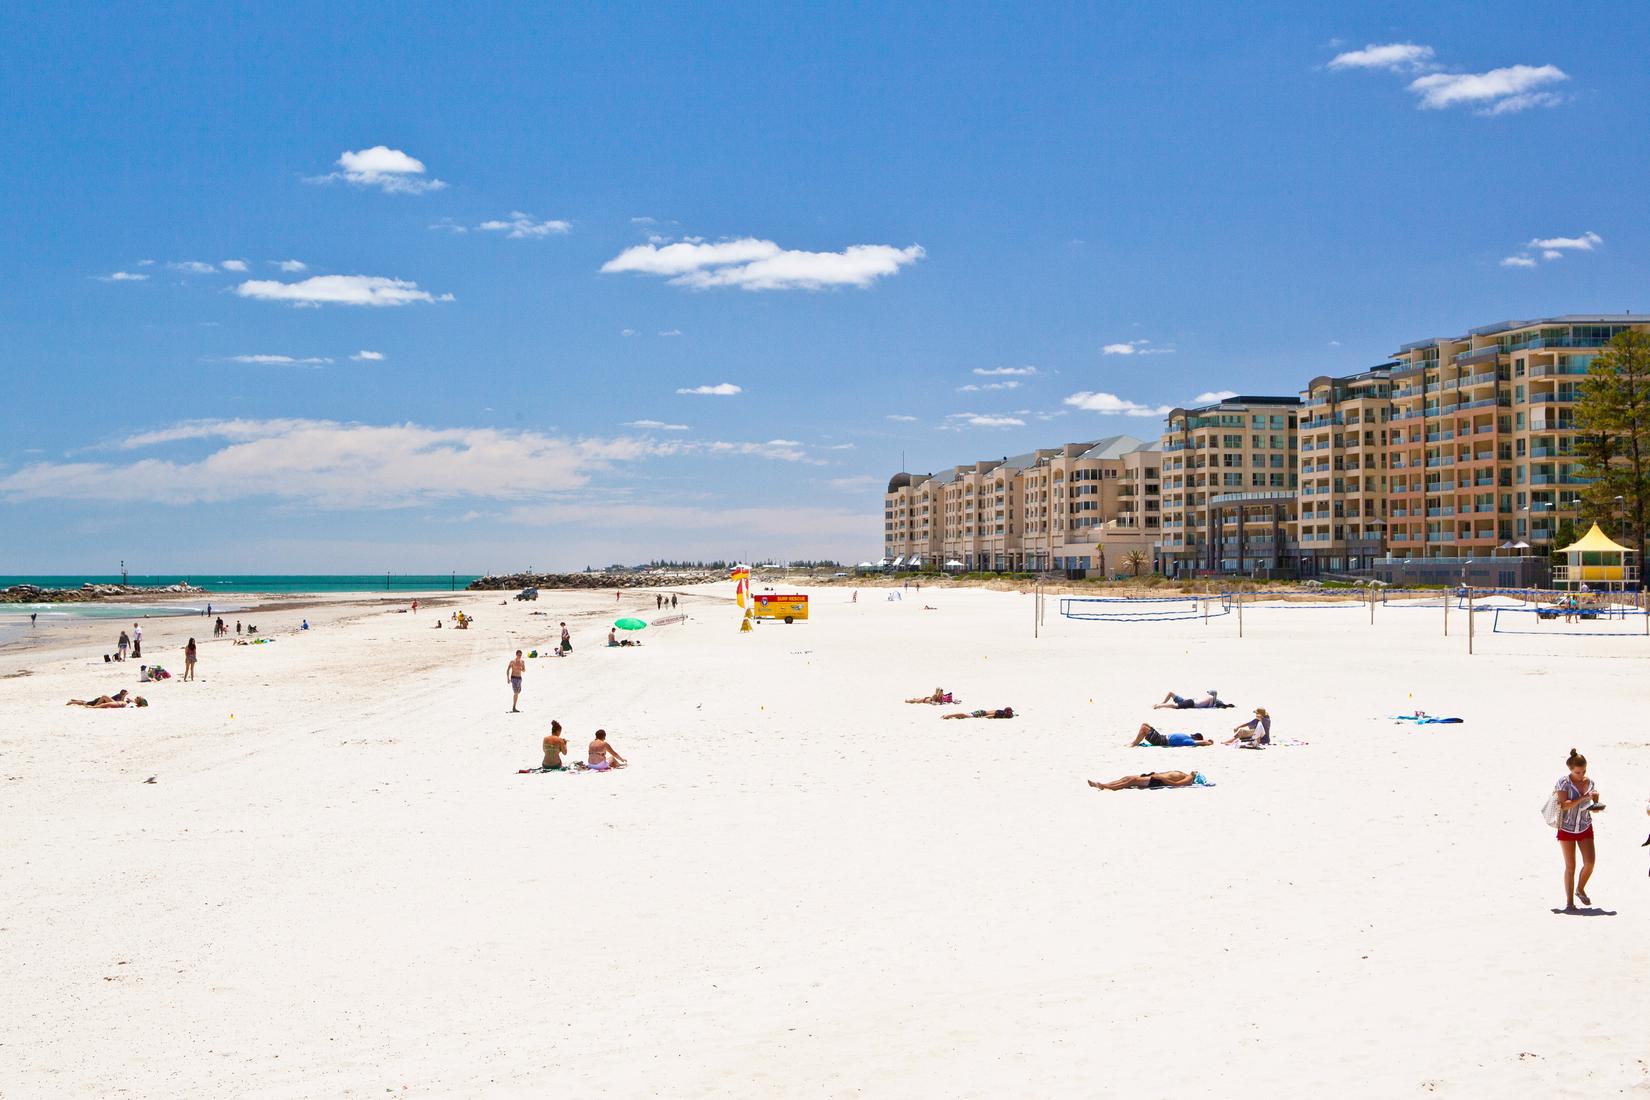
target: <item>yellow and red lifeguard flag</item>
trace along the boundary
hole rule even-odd
[[[750,573],[749,568],[745,566],[734,566],[729,577],[734,580],[736,585],[736,597],[738,605],[741,609],[746,608]]]

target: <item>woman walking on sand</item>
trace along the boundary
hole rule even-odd
[[[195,679],[194,673],[197,657],[197,646],[194,638],[190,638],[185,648],[184,654],[185,666],[182,680],[187,682]]]
[[[1605,808],[1599,803],[1597,787],[1587,776],[1587,759],[1573,748],[1567,760],[1568,773],[1556,783],[1553,792],[1557,813],[1557,837],[1563,851],[1566,900],[1565,911],[1574,912],[1577,897],[1586,906],[1592,905],[1585,889],[1595,868],[1595,849],[1591,815]],[[1579,847],[1583,863],[1578,880],[1576,873],[1576,852]]]

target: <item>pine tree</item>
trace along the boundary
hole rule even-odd
[[[1598,522],[1620,542],[1637,550],[1642,564],[1646,547],[1647,522],[1650,518],[1650,334],[1634,329],[1619,333],[1591,363],[1576,410],[1577,454],[1586,475],[1594,479],[1581,493],[1581,512],[1584,522]]]

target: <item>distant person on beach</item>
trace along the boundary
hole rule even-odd
[[[956,719],[984,718],[989,719],[1011,719],[1015,717],[1014,710],[1010,707],[989,710],[982,709],[969,712],[959,712],[943,715],[942,720]]]
[[[588,770],[603,771],[625,766],[627,762],[606,740],[607,735],[605,730],[597,730],[588,747],[588,761],[587,766]]]
[[[663,603],[663,598],[661,594],[656,594],[656,611],[662,609]]]
[[[622,595],[622,591],[616,590],[615,595],[616,605],[620,600]]]
[[[418,602],[416,599],[411,601],[411,612],[416,614],[418,607]]]
[[[235,633],[239,636],[242,632],[242,626],[241,622],[237,619],[235,627]]]
[[[1154,705],[1153,709],[1228,709],[1233,705],[1221,701],[1214,689],[1209,689],[1204,698],[1196,699],[1181,696],[1170,691],[1159,704]]]
[[[1201,734],[1191,733],[1177,733],[1163,734],[1149,724],[1143,723],[1129,747],[1146,744],[1158,747],[1209,747],[1215,743],[1205,738]]]
[[[510,684],[513,692],[512,705],[510,713],[519,713],[518,704],[525,668],[525,661],[521,650],[517,650],[513,659],[507,667],[507,680]]]
[[[203,613],[203,617],[212,617],[212,606],[209,601],[206,607],[205,611]]]
[[[1555,785],[1553,794],[1557,804],[1557,837],[1563,853],[1566,912],[1574,912],[1577,897],[1584,906],[1592,904],[1585,890],[1595,868],[1595,849],[1591,815],[1605,808],[1599,801],[1596,785],[1587,777],[1587,760],[1573,748],[1566,762],[1568,771]],[[1579,847],[1583,865],[1578,880],[1576,874],[1576,855]]]
[[[563,654],[571,653],[573,648],[569,630],[565,622],[560,622],[561,632],[560,647]]]
[[[1246,747],[1258,747],[1270,744],[1271,720],[1266,708],[1256,707],[1253,719],[1234,728],[1232,737],[1222,744],[1231,744],[1240,740],[1246,743]]]
[[[1145,773],[1137,775],[1126,776],[1110,782],[1088,781],[1088,785],[1095,789],[1113,791],[1129,789],[1155,789],[1169,787],[1184,787],[1200,785],[1201,772],[1171,771]]]
[[[185,670],[181,681],[191,681],[195,678],[194,674],[197,658],[197,646],[194,638],[190,638],[184,650]]]
[[[678,598],[676,594],[672,594],[670,598],[670,605],[674,611],[678,605]]]
[[[142,631],[140,624],[134,623],[132,635],[132,647],[131,654],[132,658],[137,659],[141,658]]]
[[[545,770],[563,770],[565,766],[562,761],[562,754],[567,752],[569,748],[567,740],[562,735],[562,727],[559,720],[552,720],[551,732],[543,738],[543,761],[541,767]]]
[[[607,643],[609,647],[618,647],[620,644],[616,636],[616,628],[610,627]]]
[[[945,692],[942,688],[937,687],[931,695],[908,699],[904,702],[911,704],[943,704],[953,702],[953,694]]]
[[[37,616],[38,612],[31,612],[30,615],[31,625],[32,629],[36,624]]]
[[[131,641],[126,631],[122,630],[119,636],[116,649],[116,660],[125,661],[131,646]]]

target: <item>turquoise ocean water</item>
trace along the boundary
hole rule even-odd
[[[206,589],[210,593],[281,593],[404,592],[461,590],[478,576],[465,574],[422,575],[400,574],[352,575],[223,575],[219,574],[159,575],[129,574],[124,583],[145,586],[165,586],[185,583]],[[33,584],[49,588],[80,588],[84,583],[121,584],[123,579],[118,575],[0,576],[0,589],[17,584]]]
[[[87,619],[131,619],[201,615],[209,604],[217,612],[229,614],[245,609],[247,595],[267,593],[381,593],[418,594],[461,590],[477,576],[464,574],[430,575],[200,575],[129,575],[125,582],[132,585],[159,586],[187,583],[207,590],[205,594],[153,604],[143,603],[140,596],[130,603],[47,604],[0,604],[0,644],[34,630],[47,630],[54,624]],[[0,576],[0,589],[17,584],[32,584],[47,588],[78,588],[86,583],[120,584],[120,575],[74,575],[28,576]],[[38,616],[32,624],[29,618],[31,612]]]

